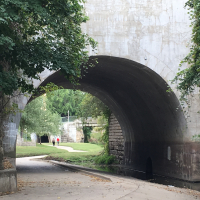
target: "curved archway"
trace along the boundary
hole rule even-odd
[[[180,178],[183,176],[177,173],[173,174],[171,167],[177,172],[181,171],[180,167],[177,168],[175,161],[167,164],[167,146],[176,146],[184,141],[183,131],[186,126],[186,122],[181,109],[177,110],[180,106],[179,102],[174,93],[167,93],[168,85],[159,75],[147,67],[131,60],[107,56],[96,56],[98,59],[98,63],[96,67],[88,69],[88,73],[80,80],[80,85],[75,88],[88,92],[102,100],[113,112],[120,124],[124,136],[125,146],[124,164],[141,170],[146,171],[146,165],[147,155],[151,155],[151,157],[154,161],[155,165],[154,172],[159,174],[175,176]],[[65,88],[72,89],[73,87],[59,71],[46,78],[41,85],[45,85],[49,82],[52,82]]]

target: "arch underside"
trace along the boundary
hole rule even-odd
[[[184,175],[178,172],[183,169],[176,164],[176,160],[168,162],[167,157],[167,147],[171,145],[172,153],[175,151],[181,154],[182,145],[184,141],[183,134],[186,128],[186,122],[178,100],[173,92],[170,93],[166,92],[168,85],[160,76],[146,66],[140,64],[130,60],[115,57],[105,56],[97,56],[98,62],[97,67],[90,68],[80,81],[80,85],[75,88],[90,93],[97,97],[105,103],[109,107],[116,117],[120,124],[124,136],[125,146],[124,164],[132,167],[138,169],[145,171],[147,159],[151,157],[153,164],[154,172],[160,174],[184,178]],[[43,81],[42,85],[45,85],[49,82],[53,82],[58,85],[62,86],[67,89],[72,89],[73,87],[65,78],[62,74],[58,71]]]

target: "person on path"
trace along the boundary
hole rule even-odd
[[[53,137],[52,141],[54,147],[55,145],[55,139]]]
[[[57,144],[59,147],[59,138],[57,138]]]

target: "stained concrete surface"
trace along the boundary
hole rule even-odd
[[[26,200],[40,199],[44,200],[48,199],[56,199],[79,200],[77,199],[88,200],[108,199],[111,200],[133,200],[131,199],[142,200],[189,200],[200,199],[200,193],[195,191],[183,189],[167,187],[162,185],[154,184],[131,178],[119,176],[103,175],[103,177],[99,177],[94,175],[90,175],[79,172],[70,171],[69,169],[47,162],[34,159],[32,158],[17,158],[18,184],[18,192],[2,196],[0,198],[1,199],[9,200],[13,199],[17,200],[21,199]],[[33,158],[39,158],[38,156]]]

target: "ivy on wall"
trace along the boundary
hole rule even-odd
[[[187,101],[186,97],[193,92],[196,86],[199,87],[200,85],[200,0],[189,0],[184,4],[186,5],[184,6],[188,8],[188,13],[190,16],[192,31],[191,40],[190,51],[188,55],[181,61],[180,66],[182,66],[184,62],[185,63],[189,64],[189,67],[181,71],[179,67],[179,71],[175,77],[172,82],[177,82],[178,85],[177,88],[180,92],[181,90],[181,100]]]

